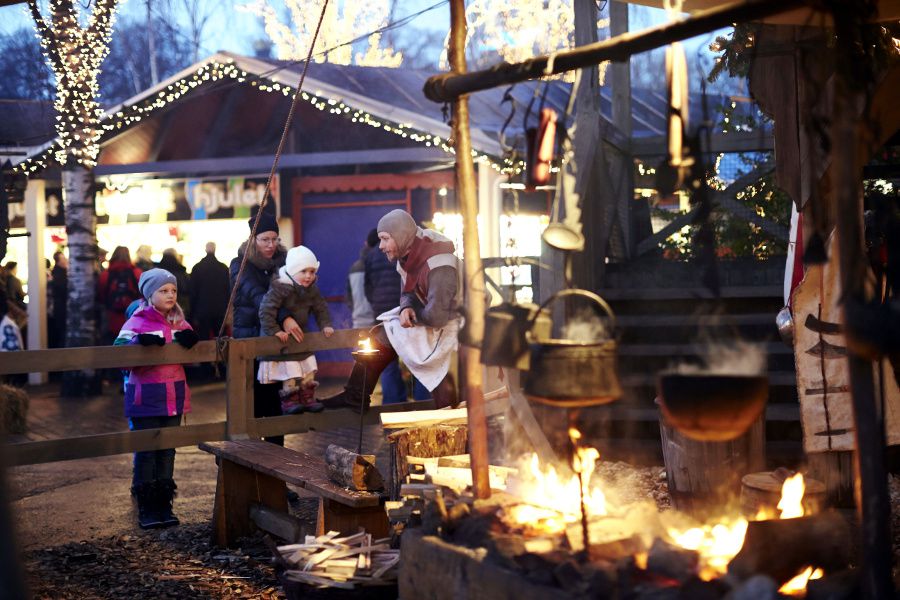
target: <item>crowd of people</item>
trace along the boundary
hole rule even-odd
[[[348,407],[362,412],[368,409],[376,383],[381,382],[384,403],[406,402],[410,389],[415,400],[433,397],[438,407],[456,404],[456,391],[449,364],[457,342],[461,266],[451,241],[434,231],[420,228],[409,213],[396,209],[383,216],[362,245],[359,258],[351,267],[347,279],[347,298],[354,328],[367,328],[379,354],[367,367],[367,378],[356,363],[342,392],[326,398],[316,398],[318,364],[313,352],[286,360],[255,360],[254,417],[266,417]],[[243,243],[228,267],[215,257],[215,243],[207,244],[205,257],[188,273],[174,250],[165,250],[158,264],[150,261],[150,247],[139,246],[133,263],[128,247],[115,247],[97,282],[97,298],[106,344],[158,346],[174,343],[190,348],[200,340],[213,338],[221,331],[232,289],[234,294],[231,334],[235,339],[275,335],[284,345],[293,339],[301,343],[311,318],[327,338],[334,333],[328,306],[316,283],[321,264],[313,249],[301,245],[288,249],[281,242],[277,218],[265,211],[248,219],[253,236]],[[123,384],[125,411],[131,430],[178,426],[190,407],[190,389],[182,364],[134,367],[125,371]],[[136,452],[133,463],[132,492],[138,503],[138,524],[145,529],[179,524],[173,512],[175,449]],[[65,254],[57,252],[48,275],[48,323],[51,345],[65,345],[67,265]],[[19,311],[28,310],[15,263],[6,263],[0,288],[0,331],[4,337]],[[0,338],[5,350],[24,349],[20,335]],[[411,389],[401,373],[400,361],[412,375]],[[266,440],[283,446],[284,436],[272,436]]]

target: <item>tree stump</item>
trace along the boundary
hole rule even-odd
[[[463,425],[435,425],[435,426],[406,429],[392,433],[387,436],[390,446],[391,453],[390,496],[392,500],[397,500],[400,496],[400,487],[409,473],[409,468],[406,457],[411,456],[423,458],[429,458],[458,455],[466,453],[467,439],[467,427]]]
[[[708,516],[711,511],[724,508],[728,502],[737,498],[741,488],[741,478],[745,474],[762,470],[765,465],[765,417],[763,413],[745,433],[734,440],[723,442],[702,442],[693,440],[685,436],[666,423],[660,414],[660,430],[669,491],[674,508],[685,512]]]
[[[767,471],[765,472],[751,473],[742,477],[741,502],[742,511],[749,516],[754,516],[762,510],[771,515],[778,515],[777,505],[780,499],[784,478],[779,476],[776,472]],[[825,485],[817,480],[804,477],[805,489],[802,503],[806,514],[818,513],[825,505]]]

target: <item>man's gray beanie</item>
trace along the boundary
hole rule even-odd
[[[177,280],[175,276],[167,270],[159,268],[155,268],[144,272],[141,274],[138,285],[140,293],[149,303],[153,294],[162,286],[169,283],[173,284],[177,287]]]
[[[395,209],[383,216],[378,223],[377,229],[379,233],[384,232],[390,234],[397,244],[398,248],[398,252],[401,257],[406,255],[415,239],[418,228],[412,216],[407,212],[401,209]]]

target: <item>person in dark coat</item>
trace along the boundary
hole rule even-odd
[[[68,259],[62,251],[57,251],[53,256],[55,263],[51,271],[50,292],[52,299],[53,308],[51,316],[52,328],[49,334],[49,348],[65,347],[67,308],[68,264]]]
[[[365,258],[365,294],[371,305],[375,317],[400,305],[402,279],[396,269],[396,264],[388,259],[385,254],[376,248],[380,242],[377,229],[371,229],[367,242],[376,251],[369,252]],[[403,379],[398,358],[385,367],[380,379],[383,397],[383,404],[402,403],[408,400],[407,387]],[[421,400],[430,398],[430,392],[414,380],[414,399]]]
[[[229,275],[228,267],[215,258],[216,244],[213,242],[207,242],[206,247],[206,256],[202,259],[192,268],[190,276],[190,303],[192,319],[195,330],[203,341],[217,336],[225,317],[230,292]]]
[[[237,257],[232,260],[229,267],[231,284],[236,289],[233,307],[233,337],[237,339],[260,336],[259,308],[273,277],[285,263],[287,251],[281,244],[278,225],[274,216],[264,211],[260,219],[255,238],[241,245]],[[254,417],[281,416],[280,393],[281,383],[262,384],[254,380]],[[298,323],[291,317],[285,308],[278,311],[277,319],[283,329],[299,342],[302,338],[302,331]],[[284,444],[284,436],[271,436],[265,440],[280,445]],[[247,260],[239,282],[237,278],[245,253]],[[255,215],[248,220],[252,232]],[[255,360],[254,373],[259,371],[259,363]]]
[[[109,262],[109,267],[99,275],[97,290],[98,303],[104,308],[106,324],[105,340],[109,343],[115,339],[126,320],[125,311],[131,302],[142,297],[137,286],[142,272],[131,261],[130,251],[124,246],[118,246],[114,250]]]
[[[177,280],[177,285],[181,300],[180,304],[183,310],[190,320],[192,315],[190,278],[186,268],[182,265],[177,252],[174,248],[169,248],[163,251],[163,255],[157,266],[173,274]]]

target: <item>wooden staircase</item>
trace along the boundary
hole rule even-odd
[[[802,441],[793,352],[779,337],[775,324],[775,315],[783,307],[782,286],[763,281],[758,285],[726,285],[718,299],[685,277],[686,286],[664,285],[621,287],[598,290],[612,307],[617,318],[619,372],[624,396],[613,404],[581,410],[578,425],[590,442],[599,448],[603,458],[647,464],[662,464],[659,425],[659,412],[655,402],[657,373],[684,364],[700,364],[714,343],[734,347],[740,342],[765,351],[770,387],[770,396],[766,411],[767,463],[771,466],[794,466],[803,460]],[[556,416],[541,410],[540,416],[560,425]],[[766,269],[777,270],[777,265],[763,264]]]

